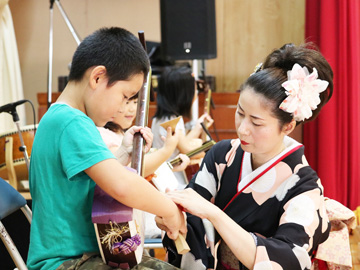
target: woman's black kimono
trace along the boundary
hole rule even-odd
[[[325,241],[329,235],[330,226],[325,207],[322,186],[316,172],[309,166],[304,155],[304,146],[289,137],[285,137],[284,141],[286,149],[281,153],[265,164],[253,171],[251,165],[251,155],[241,149],[239,140],[227,140],[217,143],[205,156],[199,171],[190,182],[189,186],[207,199],[213,202],[244,229],[253,235],[257,248],[254,269],[273,269],[296,270],[311,269],[311,256],[319,244]],[[182,255],[177,254],[174,244],[165,236],[163,243],[168,249],[169,262],[183,269],[195,270],[213,268],[214,260],[212,255],[213,245],[221,241],[221,236],[216,233],[211,233],[211,227],[209,221],[187,214],[188,230],[186,239],[191,249],[189,253]],[[226,260],[221,257],[218,252],[217,257],[219,269],[235,269],[228,267]],[[237,269],[245,269],[235,257]]]

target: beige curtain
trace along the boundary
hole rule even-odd
[[[17,46],[11,12],[8,4],[8,0],[0,0],[0,106],[22,99],[24,99],[20,67]],[[4,113],[0,113],[0,134],[4,134],[10,130],[16,130],[16,125],[14,124],[12,116],[8,113],[2,112]],[[25,114],[25,105],[19,105],[16,109],[20,119],[20,126],[22,126],[26,123]]]

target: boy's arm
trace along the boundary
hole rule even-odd
[[[127,206],[149,212],[161,217],[162,217],[167,226],[170,230],[168,234],[171,239],[176,239],[178,235],[179,230],[184,233],[186,232],[186,228],[184,218],[175,203],[163,194],[156,190],[148,181],[134,173],[131,172],[124,167],[115,159],[106,159],[85,170],[85,171],[99,187],[112,197]]]

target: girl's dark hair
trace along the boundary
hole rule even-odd
[[[193,76],[190,68],[186,66],[174,66],[170,67],[166,67],[159,78],[157,96],[157,109],[154,117],[159,118],[166,117],[174,115],[178,116],[182,115],[182,116],[190,118],[191,114],[191,108],[195,92],[195,80]]]
[[[81,42],[73,56],[69,77],[69,81],[80,81],[88,69],[95,66],[102,65],[106,67],[108,82],[108,86],[119,80],[127,80],[136,74],[143,73],[145,78],[148,72],[150,66],[148,57],[138,38],[128,31],[124,29],[116,27],[110,28],[102,28],[96,31],[87,37]]]
[[[116,133],[120,132],[118,131],[124,132],[124,131],[120,125],[114,122],[110,121],[106,123],[104,127],[105,128],[110,130]]]
[[[266,58],[261,70],[251,75],[240,88],[240,93],[244,88],[248,87],[252,88],[255,92],[263,95],[272,105],[272,111],[275,117],[279,119],[281,126],[292,121],[293,117],[290,113],[286,112],[279,108],[280,105],[287,96],[285,90],[282,86],[282,83],[288,80],[287,76],[287,72],[292,69],[293,65],[297,63],[302,67],[307,67],[310,73],[316,68],[319,79],[327,81],[329,84],[327,89],[320,94],[320,98],[321,102],[318,105],[317,109],[313,110],[313,114],[309,119],[305,119],[303,122],[311,121],[317,117],[323,105],[325,105],[332,95],[333,89],[333,72],[331,67],[323,56],[312,44],[309,43],[298,46],[291,44],[286,44],[279,49],[275,50]]]

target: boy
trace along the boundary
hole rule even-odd
[[[175,240],[180,229],[185,232],[183,215],[172,201],[160,193],[141,177],[129,171],[119,163],[103,142],[96,126],[102,126],[113,119],[128,99],[136,94],[142,87],[149,68],[149,60],[138,39],[124,28],[103,28],[84,39],[77,49],[73,57],[68,84],[56,103],[51,106],[40,122],[33,145],[30,168],[30,189],[32,197],[33,219],[31,227],[30,246],[28,257],[28,269],[68,269],[72,263],[71,269],[100,269],[93,261],[101,262],[101,258],[93,254],[99,252],[93,225],[91,219],[91,212],[94,189],[96,184],[108,194],[123,204],[158,215],[163,217],[171,231],[169,237]],[[151,141],[145,128],[134,127],[128,136],[132,137],[135,132],[141,132],[147,142]],[[102,265],[101,270],[112,268]],[[123,152],[127,153],[129,148],[123,148]]]

